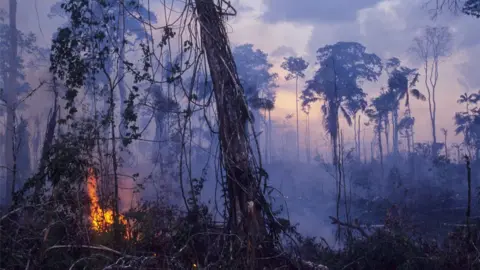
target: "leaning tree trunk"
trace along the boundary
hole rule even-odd
[[[55,131],[57,123],[58,105],[58,93],[56,89],[57,85],[55,79],[53,82],[53,88],[55,95],[54,104],[50,113],[50,117],[47,123],[47,126],[42,148],[42,152],[38,171],[40,172],[44,171],[47,165],[47,161],[49,152],[54,140],[55,135]],[[45,180],[39,181],[38,179],[35,184],[34,197],[34,201],[39,202],[40,198],[43,194],[42,193],[42,189],[45,185]]]
[[[223,21],[217,8],[212,0],[195,0],[200,26],[202,44],[206,54],[213,83],[219,124],[219,135],[223,166],[226,172],[227,194],[229,201],[229,216],[228,225],[230,230],[241,237],[247,244],[248,259],[247,263],[251,269],[255,269],[255,255],[254,251],[257,246],[256,242],[266,233],[261,210],[265,201],[260,191],[260,181],[254,177],[254,168],[249,159],[253,155],[246,133],[247,122],[250,118],[248,108],[244,96],[244,92],[239,81]]]

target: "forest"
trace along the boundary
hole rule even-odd
[[[407,55],[383,57],[357,40],[342,40],[321,44],[303,55],[287,49],[280,57],[271,55],[252,42],[231,43],[232,32],[243,31],[231,26],[232,20],[249,10],[242,1],[210,0],[51,0],[41,4],[32,0],[38,15],[39,6],[48,3],[48,18],[58,23],[46,44],[40,40],[44,30],[26,31],[20,27],[25,1],[5,0],[0,9],[0,269],[52,270],[61,269],[377,269],[480,269],[480,171],[480,92],[459,79],[463,94],[444,93],[442,85],[449,82],[440,74],[456,52],[456,29],[435,22],[441,16],[467,17],[480,23],[480,0],[420,0],[429,10],[430,25],[419,28],[405,49]],[[445,118],[445,99],[463,108]],[[420,116],[429,120],[419,124]]]

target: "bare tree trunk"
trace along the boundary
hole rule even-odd
[[[310,112],[306,113],[306,134],[305,138],[306,142],[306,151],[307,163],[310,164],[311,162],[311,151],[310,130],[310,124],[309,113]]]
[[[247,265],[252,269],[256,269],[255,251],[258,241],[266,235],[266,229],[263,221],[262,212],[264,201],[259,185],[259,180],[255,178],[253,166],[250,159],[252,153],[245,129],[250,118],[247,104],[244,98],[244,92],[239,81],[223,21],[213,0],[195,0],[197,13],[199,18],[202,44],[206,54],[214,87],[214,91],[219,123],[219,136],[224,169],[225,169],[229,202],[229,217],[228,224],[231,230],[239,235],[248,242],[247,249]]]
[[[124,125],[122,122],[123,118],[123,114],[125,110],[125,106],[126,94],[125,83],[123,79],[125,72],[125,63],[124,65],[125,57],[125,46],[124,42],[125,36],[125,8],[122,0],[120,1],[123,3],[119,3],[119,20],[118,37],[120,40],[119,49],[118,78],[118,83],[120,99],[119,101],[120,105],[120,111],[121,119],[119,127],[120,138],[121,137],[125,136],[126,132]]]
[[[300,161],[299,141],[299,118],[298,101],[298,77],[297,75],[295,79],[296,81],[296,137],[297,155],[297,161]]]
[[[388,118],[388,114],[387,114],[384,121],[385,125],[384,129],[386,144],[386,151],[387,155],[390,154],[390,147],[389,132],[390,126]]]
[[[374,138],[373,138],[370,144],[370,159],[371,157],[370,161],[373,162],[374,158]]]
[[[356,113],[353,117],[354,120],[353,121],[354,140],[355,150],[356,155],[358,156],[358,149],[359,143],[357,131],[357,122]]]
[[[378,137],[379,151],[379,157],[381,169],[381,178],[383,182],[384,176],[384,172],[383,155],[382,137],[382,133],[380,129],[377,132]]]
[[[393,152],[395,157],[397,157],[399,153],[399,142],[398,137],[399,133],[398,126],[398,109],[396,109],[392,111],[392,123],[393,141]]]
[[[362,152],[361,149],[361,115],[359,115],[358,118],[357,129],[358,151],[358,155],[360,162],[362,158],[361,157]]]
[[[113,167],[114,187],[113,213],[113,217],[114,225],[113,223],[114,240],[117,245],[120,243],[119,212],[119,196],[118,191],[119,187],[118,170],[117,149],[116,140],[116,135],[115,137],[116,131],[115,117],[114,110],[115,112],[114,94],[114,88],[112,84],[110,84],[110,94],[109,101],[110,105],[109,112],[109,116],[111,132],[111,137],[112,151],[111,155]]]
[[[445,155],[447,159],[449,157],[448,154],[447,137],[447,135],[445,132],[444,137],[444,143]]]
[[[18,50],[17,29],[16,24],[17,2],[16,0],[9,0],[9,18],[10,50],[8,79],[6,85],[5,98],[7,114],[5,137],[5,158],[6,172],[5,201],[7,206],[12,205],[13,194],[15,186],[14,159],[14,151],[15,107],[15,102],[17,94],[17,60]]]
[[[267,157],[269,160],[269,162],[272,162],[272,153],[273,149],[272,134],[272,125],[271,114],[271,110],[268,110],[268,114],[269,130],[269,156]]]

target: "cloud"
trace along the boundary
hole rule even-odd
[[[381,0],[330,0],[326,1],[318,0],[303,0],[299,1],[285,0],[263,0],[268,10],[263,14],[262,19],[266,22],[270,23],[285,22],[299,22],[303,23],[320,22],[338,22],[355,20],[357,11],[370,6],[380,1]]]
[[[295,56],[297,55],[295,51],[292,47],[282,45],[275,49],[270,55],[273,57],[284,57]]]

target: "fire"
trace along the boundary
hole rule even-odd
[[[99,203],[99,200],[97,194],[97,180],[94,174],[93,169],[89,169],[88,177],[87,182],[88,182],[87,189],[88,194],[90,201],[90,217],[89,217],[91,224],[93,230],[97,232],[104,232],[108,230],[114,223],[114,217],[112,209],[102,209]],[[131,239],[131,233],[129,229],[129,225],[127,221],[123,215],[119,214],[119,222],[124,225],[127,229],[125,237],[127,239]]]

